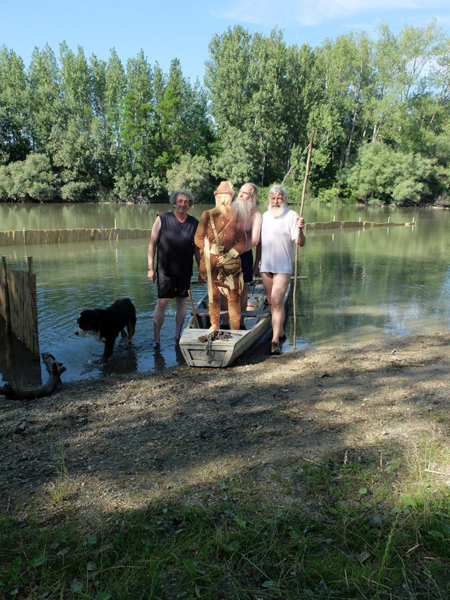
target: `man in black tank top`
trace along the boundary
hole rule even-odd
[[[192,275],[194,254],[198,265],[200,259],[198,250],[194,244],[194,238],[198,223],[196,218],[188,214],[188,210],[194,204],[194,199],[190,191],[180,190],[171,195],[170,202],[174,208],[173,212],[160,213],[153,226],[148,251],[148,278],[158,284],[158,298],[154,313],[154,342],[156,347],[160,345],[160,332],[164,321],[166,309],[171,298],[176,298],[176,321],[175,340],[179,340],[186,313],[186,301]],[[154,263],[156,248],[157,252],[156,266]]]

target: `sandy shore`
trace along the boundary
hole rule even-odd
[[[3,463],[0,478],[0,509],[19,518],[31,513],[45,520],[60,509],[56,496],[61,491],[70,501],[71,509],[83,520],[100,520],[111,511],[143,507],[156,498],[172,497],[197,498],[220,480],[250,475],[269,491],[275,474],[282,477],[300,460],[320,464],[335,457],[376,455],[381,462],[399,458],[430,444],[442,449],[442,462],[433,466],[441,482],[450,486],[450,462],[444,451],[450,435],[450,332],[412,337],[398,338],[385,342],[302,350],[279,357],[255,357],[224,370],[178,367],[159,374],[110,377],[100,380],[66,384],[51,397],[28,402],[11,401],[0,398],[0,451]]]

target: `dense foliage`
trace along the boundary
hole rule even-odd
[[[433,21],[425,28],[407,27],[395,37],[386,25],[380,26],[376,41],[364,34],[349,33],[324,42],[318,47],[286,45],[281,32],[275,30],[267,37],[250,33],[239,25],[211,38],[205,76],[205,88],[184,78],[179,60],[173,60],[168,74],[148,62],[143,52],[123,64],[113,49],[107,62],[92,55],[88,60],[80,46],[75,53],[62,42],[58,59],[50,47],[34,50],[28,69],[12,49],[0,48],[0,201],[108,200],[144,202],[160,198],[179,185],[192,187],[199,199],[210,197],[211,187],[223,177],[238,185],[247,179],[263,186],[285,179],[293,187],[303,184],[305,152],[313,126],[316,132],[310,175],[310,189],[319,199],[394,203],[447,201],[450,176],[450,40]]]

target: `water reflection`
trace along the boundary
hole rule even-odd
[[[154,350],[154,366],[156,371],[161,371],[166,369],[166,362],[159,345],[155,345]]]
[[[386,221],[389,214],[394,221],[410,222],[415,217],[418,226],[387,229],[309,231],[307,246],[299,252],[300,273],[308,278],[299,282],[296,301],[297,313],[297,347],[313,344],[332,344],[450,328],[450,211],[434,211],[370,209],[364,212],[354,208],[308,207],[306,216],[309,221],[329,221],[336,214],[336,219]],[[175,304],[169,304],[161,336],[161,347],[157,352],[153,347],[153,312],[156,301],[156,286],[148,281],[146,256],[148,239],[115,242],[85,242],[56,245],[0,248],[0,254],[7,254],[10,267],[25,264],[27,255],[32,255],[38,283],[38,313],[41,350],[50,352],[67,367],[63,381],[164,369],[184,362],[174,338]],[[130,297],[136,306],[138,321],[131,351],[118,339],[110,362],[103,368],[93,363],[102,355],[103,347],[91,338],[81,339],[74,335],[77,318],[82,309],[108,306],[118,297]],[[47,216],[55,226],[63,217],[67,227],[69,218],[79,227],[97,211],[105,223],[118,211],[123,222],[149,228],[157,212],[168,209],[168,205],[147,207],[93,207],[93,213],[87,216],[83,213],[90,207],[64,206],[59,215]],[[12,348],[0,326],[0,372],[4,380],[31,378],[34,386],[36,373],[40,374],[41,366],[36,361],[32,364],[18,341]],[[7,219],[26,217],[41,228],[42,207],[27,207],[26,211],[11,213]],[[288,340],[284,347],[287,352],[293,347],[293,323],[291,318],[287,325]],[[204,287],[193,286],[194,301],[204,294]],[[15,364],[25,365],[26,376],[18,374]],[[194,214],[199,215],[204,207],[195,206]],[[5,216],[4,207],[0,205],[0,217]]]
[[[33,358],[31,353],[14,335],[7,333],[6,321],[0,316],[0,370],[1,380],[10,384],[15,387],[38,387],[42,384],[41,369],[41,360]],[[0,399],[4,397],[0,396]]]

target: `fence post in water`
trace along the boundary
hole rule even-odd
[[[27,257],[29,286],[30,291],[31,303],[32,320],[31,325],[31,345],[30,349],[35,357],[39,357],[39,341],[38,330],[37,309],[37,305],[36,286],[33,281],[33,256]]]
[[[11,332],[11,314],[10,309],[9,294],[8,277],[7,268],[6,255],[3,255],[2,258],[3,276],[4,282],[4,291],[3,289],[4,297],[4,314],[6,322],[7,332]]]

